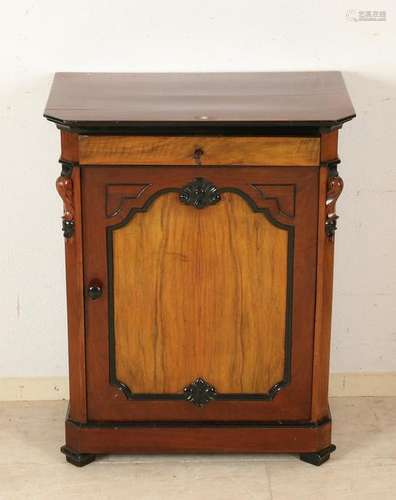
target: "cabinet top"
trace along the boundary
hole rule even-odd
[[[177,128],[184,127],[195,129],[206,127],[223,128],[232,127],[284,127],[288,128],[305,127],[338,127],[356,115],[340,72],[327,71],[323,72],[220,73],[56,73],[44,114],[46,118],[57,123],[59,127],[84,133],[128,129],[162,127]]]

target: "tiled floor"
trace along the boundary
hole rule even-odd
[[[302,462],[295,457],[286,455],[238,456],[118,456],[104,457],[81,469],[68,465],[58,450],[63,443],[63,424],[66,402],[48,402],[0,403],[0,499],[10,500],[17,499],[112,499],[152,500],[157,499],[188,500],[192,499],[215,500],[251,499],[334,500],[348,499],[365,500],[396,500],[396,398],[367,398],[336,398],[332,400],[334,427],[334,442],[338,447],[329,462],[318,468]]]

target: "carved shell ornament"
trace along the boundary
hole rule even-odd
[[[201,407],[206,404],[211,400],[215,399],[216,395],[216,391],[214,387],[209,384],[202,378],[197,378],[194,382],[184,388],[184,393],[186,400],[191,402],[197,406]]]
[[[208,181],[200,177],[183,187],[180,193],[179,198],[181,202],[187,205],[190,205],[198,209],[202,209],[208,206],[215,204],[221,200],[221,197],[215,185]]]

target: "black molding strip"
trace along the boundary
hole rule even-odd
[[[264,421],[120,421],[90,421],[86,423],[77,422],[67,418],[66,422],[83,429],[108,428],[134,428],[138,427],[153,428],[218,428],[222,427],[233,428],[250,428],[254,427],[265,428],[306,428],[313,429],[322,427],[331,423],[331,418],[327,417],[318,422],[304,421],[276,421],[272,422]]]
[[[60,160],[59,158],[59,162],[61,165],[62,166],[61,175],[65,177],[71,177],[74,166],[76,166],[75,162],[69,161],[70,160],[65,160],[61,158]]]
[[[274,135],[311,135],[318,136],[322,133],[326,133],[342,127],[344,123],[353,119],[356,115],[348,116],[340,120],[317,121],[261,122],[257,121],[245,122],[226,122],[216,121],[203,123],[194,121],[188,122],[160,122],[156,121],[150,122],[121,122],[107,121],[98,122],[80,121],[76,122],[58,119],[49,115],[44,114],[45,118],[56,124],[59,129],[85,135],[158,135],[203,135]]]

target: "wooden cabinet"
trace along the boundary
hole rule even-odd
[[[218,74],[56,74],[45,115],[60,128],[62,173],[56,184],[64,203],[63,227],[66,253],[70,381],[70,405],[66,423],[66,446],[62,448],[69,462],[82,466],[102,453],[155,452],[299,452],[303,460],[319,465],[327,460],[332,450],[328,389],[334,238],[337,217],[334,206],[343,186],[337,170],[337,143],[339,127],[355,115],[339,72],[318,73]]]

